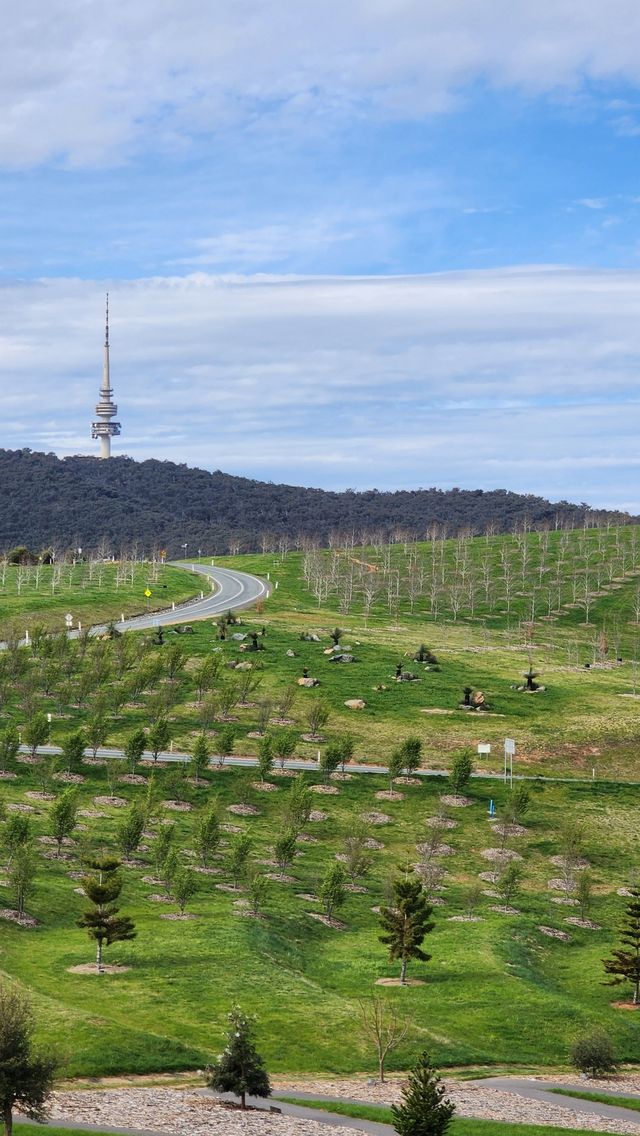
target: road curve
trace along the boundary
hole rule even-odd
[[[206,578],[207,586],[212,580],[217,588],[202,598],[178,605],[173,609],[130,618],[114,623],[118,631],[141,630],[189,622],[218,616],[229,610],[240,610],[251,606],[270,593],[269,585],[257,577],[241,571],[196,563],[170,562],[170,566],[180,568]],[[104,624],[91,628],[91,635],[99,634],[106,628]]]

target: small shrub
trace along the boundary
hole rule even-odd
[[[616,1068],[616,1062],[610,1038],[602,1030],[594,1030],[593,1032],[578,1037],[572,1047],[570,1057],[571,1063],[582,1073],[595,1077],[614,1072]]]

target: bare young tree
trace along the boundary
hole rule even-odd
[[[385,1062],[389,1054],[400,1045],[407,1035],[409,1028],[408,1024],[398,1016],[395,1006],[377,995],[369,999],[359,1001],[361,1016],[361,1028],[366,1039],[374,1044],[377,1052],[379,1079],[380,1083],[384,1083]]]

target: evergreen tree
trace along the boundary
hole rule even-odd
[[[2,984],[0,988],[0,1111],[5,1136],[13,1136],[13,1109],[17,1105],[24,1116],[39,1122],[46,1119],[46,1104],[52,1088],[56,1064],[54,1057],[37,1053],[33,1047],[34,1022],[30,1004],[18,990]]]
[[[448,1129],[456,1107],[445,1095],[445,1088],[433,1067],[427,1053],[423,1052],[409,1074],[407,1086],[402,1090],[402,1102],[398,1105],[393,1105],[392,1110],[395,1130],[401,1136],[442,1136]]]
[[[432,956],[421,949],[421,945],[426,935],[434,929],[434,923],[430,921],[433,910],[420,881],[409,872],[393,881],[393,906],[380,908],[380,924],[384,933],[378,937],[380,941],[389,947],[389,961],[401,960],[400,983],[405,984],[408,961],[415,958],[427,962]]]
[[[96,967],[98,974],[103,972],[102,958],[103,948],[115,942],[131,940],[136,937],[135,926],[130,918],[119,914],[120,910],[116,903],[122,888],[122,879],[119,872],[120,862],[114,857],[104,856],[87,861],[87,865],[94,873],[83,878],[82,885],[87,897],[93,904],[93,908],[85,912],[78,922],[79,926],[85,928],[92,939],[96,941]]]
[[[229,1028],[225,1050],[208,1070],[208,1086],[217,1092],[231,1092],[240,1097],[243,1110],[246,1106],[246,1094],[261,1097],[268,1097],[271,1093],[270,1081],[263,1061],[256,1048],[253,1033],[253,1019],[243,1013],[237,1004],[228,1014]]]
[[[605,972],[613,976],[609,982],[604,984],[614,986],[629,981],[633,987],[633,1005],[640,1004],[640,887],[630,888],[630,898],[625,910],[625,918],[619,931],[619,935],[622,945],[619,949],[612,951],[612,957],[603,961]]]

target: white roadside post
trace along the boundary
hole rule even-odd
[[[516,750],[516,744],[513,738],[505,738],[504,743],[504,781],[507,782],[507,768],[509,763],[509,776],[510,786],[513,782],[513,760]]]

